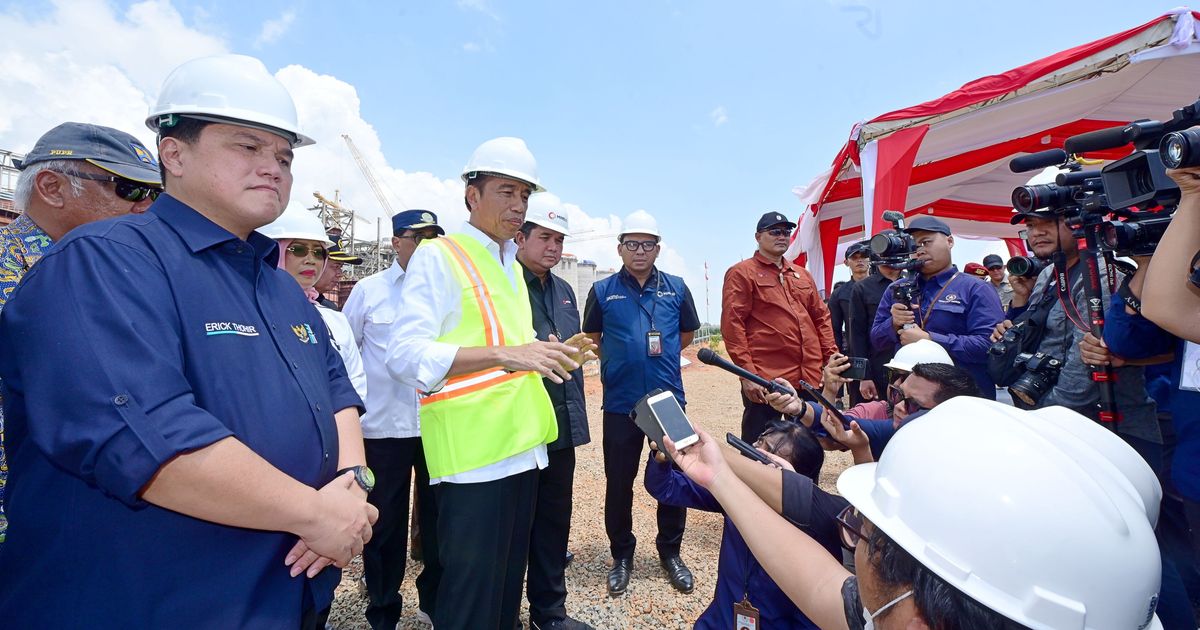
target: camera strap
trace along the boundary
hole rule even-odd
[[[961,274],[956,271],[947,281],[922,313],[920,327],[923,331],[932,313],[931,312],[937,302],[948,289],[953,281]]]

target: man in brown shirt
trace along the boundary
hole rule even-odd
[[[752,257],[733,265],[726,273],[723,287],[721,331],[730,359],[742,368],[770,379],[783,377],[795,386],[802,379],[818,387],[822,377],[822,368],[830,356],[837,351],[829,313],[808,271],[782,259],[795,225],[779,212],[768,212],[759,220],[755,236],[759,248]],[[770,419],[781,416],[766,403],[764,388],[744,380],[740,384],[743,404],[742,438],[750,443],[754,441]]]

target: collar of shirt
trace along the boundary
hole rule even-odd
[[[535,288],[540,289],[544,286],[541,279],[534,273],[522,264],[521,267],[526,284],[531,288]],[[547,275],[547,280],[549,279],[549,275]]]
[[[240,239],[188,205],[165,193],[148,209],[180,236],[192,253],[198,253],[215,246]],[[278,263],[278,247],[275,241],[257,232],[252,232],[246,242],[254,248],[259,258],[266,260],[273,268]]]
[[[752,258],[760,264],[774,269],[778,272],[790,271],[794,267],[793,263],[785,258],[781,258],[781,264],[776,264],[765,257],[760,251],[756,250],[753,255]]]
[[[511,239],[498,243],[489,236],[468,222],[464,222],[460,230],[461,233],[468,235],[474,238],[484,245],[492,255],[506,267],[514,259],[516,250],[516,243]]]
[[[932,285],[938,287],[944,286],[958,271],[955,265],[952,264],[942,271],[931,278],[926,278],[922,277],[922,284],[927,285],[925,286]]]
[[[390,285],[394,285],[400,282],[403,278],[405,274],[405,269],[399,265],[398,261],[393,260],[393,263],[383,273]]]
[[[659,272],[656,266],[652,267],[651,273],[648,277],[645,285],[639,285],[638,281],[632,275],[623,265],[617,274],[624,283],[640,292],[644,291],[648,287],[650,287],[656,283]]]
[[[0,229],[0,241],[4,249],[0,252],[0,259],[6,262],[11,259],[17,262],[17,266],[23,271],[28,271],[53,244],[52,240],[27,214],[22,213],[9,224]],[[16,271],[5,264],[0,264],[1,267],[9,271]]]

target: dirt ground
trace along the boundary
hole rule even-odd
[[[639,542],[635,557],[634,573],[625,596],[610,599],[606,589],[606,578],[611,562],[603,521],[604,478],[601,445],[601,388],[598,375],[587,375],[585,382],[592,442],[577,449],[572,528],[569,547],[576,557],[567,570],[568,597],[566,604],[569,615],[602,629],[689,628],[710,603],[714,588],[723,519],[717,514],[689,511],[681,557],[694,572],[696,587],[692,594],[685,595],[673,590],[659,564],[653,542],[655,535],[655,504],[642,487],[640,474],[635,488],[634,532]],[[690,418],[711,434],[723,436],[726,431],[739,432],[741,411],[737,378],[719,369],[697,362],[694,347],[684,353],[693,363],[682,370]],[[367,628],[364,616],[365,598],[359,594],[355,585],[362,571],[358,561],[344,572],[329,623],[339,629]],[[413,581],[421,565],[410,561],[402,591],[407,608],[399,628],[428,628],[416,621],[416,594]],[[822,473],[821,486],[832,492],[835,477],[850,464],[849,454],[829,453]],[[528,627],[527,608],[521,620]]]

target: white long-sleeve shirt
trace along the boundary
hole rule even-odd
[[[348,376],[356,392],[365,404],[368,396],[368,385],[361,357],[353,338],[353,334],[345,316],[338,311],[316,304],[315,306],[327,327],[346,368]]]
[[[442,254],[433,246],[418,247],[408,265],[400,299],[405,308],[397,318],[387,352],[387,369],[395,380],[424,392],[434,391],[442,387],[460,346],[435,341],[461,321],[461,285]],[[545,444],[538,446],[485,467],[430,480],[432,485],[441,482],[460,483],[478,483],[496,480],[549,465]],[[498,244],[481,231],[465,222],[459,232],[478,240],[501,265],[510,283],[509,289],[515,292],[524,280],[520,268],[515,265],[516,244],[510,240]],[[504,287],[488,287],[493,292]],[[533,338],[531,320],[529,339]]]
[[[355,285],[342,310],[353,333],[353,338],[362,356],[369,396],[364,399],[367,411],[361,418],[363,437],[367,439],[398,438],[411,438],[420,436],[418,395],[415,388],[393,379],[388,371],[386,361],[388,344],[398,315],[405,310],[400,298],[406,275],[405,271],[396,261],[388,269],[364,278]]]

